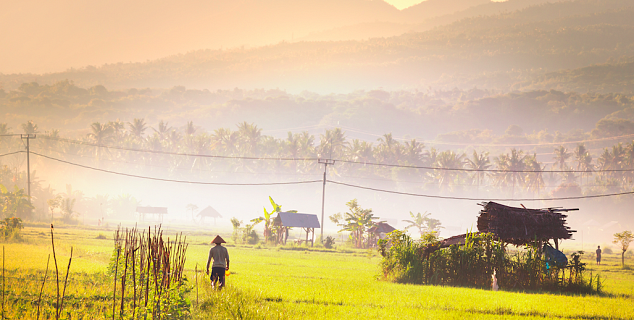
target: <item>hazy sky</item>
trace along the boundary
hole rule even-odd
[[[403,9],[419,3],[424,1],[418,0],[386,0],[384,1],[392,5],[398,9]]]

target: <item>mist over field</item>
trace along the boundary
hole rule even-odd
[[[321,215],[323,169],[316,159],[335,159],[328,169],[325,202],[325,233],[334,234],[340,229],[328,217],[347,210],[346,202],[356,198],[361,206],[401,230],[411,213],[428,212],[442,223],[442,238],[474,229],[480,201],[495,200],[511,206],[580,208],[568,216],[577,241],[608,243],[614,232],[634,228],[632,191],[634,186],[634,4],[628,0],[583,0],[561,1],[531,0],[429,0],[421,2],[368,0],[121,1],[93,2],[70,0],[54,2],[30,0],[0,5],[0,82],[0,183],[8,188],[27,188],[26,155],[24,139],[9,134],[37,134],[30,142],[31,183],[34,211],[21,213],[26,220],[45,221],[61,217],[63,212],[46,201],[58,197],[75,200],[73,222],[94,225],[103,217],[110,225],[139,221],[136,206],[168,207],[164,223],[208,230],[231,230],[230,217],[249,222],[270,207],[269,195],[285,209]],[[223,218],[201,220],[195,215],[209,205],[216,209]]]

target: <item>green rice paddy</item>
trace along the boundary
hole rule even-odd
[[[221,292],[211,290],[206,276],[202,271],[195,275],[193,270],[205,268],[210,237],[198,235],[188,237],[186,270],[191,290],[187,295],[192,304],[192,319],[294,319],[301,318],[324,319],[425,319],[482,318],[491,319],[542,318],[565,319],[634,319],[634,268],[620,267],[620,255],[605,255],[602,266],[596,266],[589,258],[585,261],[593,275],[599,274],[604,280],[605,295],[577,295],[531,292],[516,292],[508,288],[497,291],[452,287],[405,285],[381,281],[378,266],[380,259],[374,252],[365,250],[350,250],[314,251],[295,248],[228,246],[231,259],[231,274],[227,279],[228,287]],[[73,258],[63,318],[81,319],[111,318],[111,294],[112,278],[105,273],[112,250],[112,231],[57,228],[55,232],[57,257],[61,275],[65,273],[71,246],[73,246]],[[24,243],[5,243],[5,317],[11,319],[26,319],[36,317],[33,301],[37,300],[48,255],[51,251],[50,228],[24,228]],[[54,277],[50,271],[43,300],[49,300],[43,307],[43,318],[51,317],[55,293]],[[96,239],[101,232],[108,239]],[[634,265],[632,257],[626,263]],[[196,291],[196,278],[199,285]]]

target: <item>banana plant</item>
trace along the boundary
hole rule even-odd
[[[264,215],[260,217],[251,220],[254,226],[260,222],[264,222],[264,231],[263,235],[265,240],[267,241],[273,238],[272,229],[273,223],[275,218],[277,218],[273,215],[282,212],[281,206],[274,202],[274,200],[269,196],[270,203],[274,207],[270,212],[264,206],[263,209]]]

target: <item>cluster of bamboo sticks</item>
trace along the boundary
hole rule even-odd
[[[113,320],[116,313],[117,297],[117,282],[120,281],[120,317],[123,317],[125,310],[125,295],[127,286],[132,282],[132,319],[136,316],[137,305],[142,306],[147,310],[148,303],[153,303],[152,312],[152,319],[160,318],[161,300],[163,295],[171,286],[180,286],[183,281],[183,275],[187,245],[185,237],[177,234],[173,242],[168,238],[164,242],[163,233],[160,226],[155,226],[153,232],[151,226],[146,230],[141,231],[135,227],[130,229],[118,227],[114,234],[114,244],[116,252],[114,276],[113,303]],[[122,275],[119,275],[119,268],[123,268]]]

